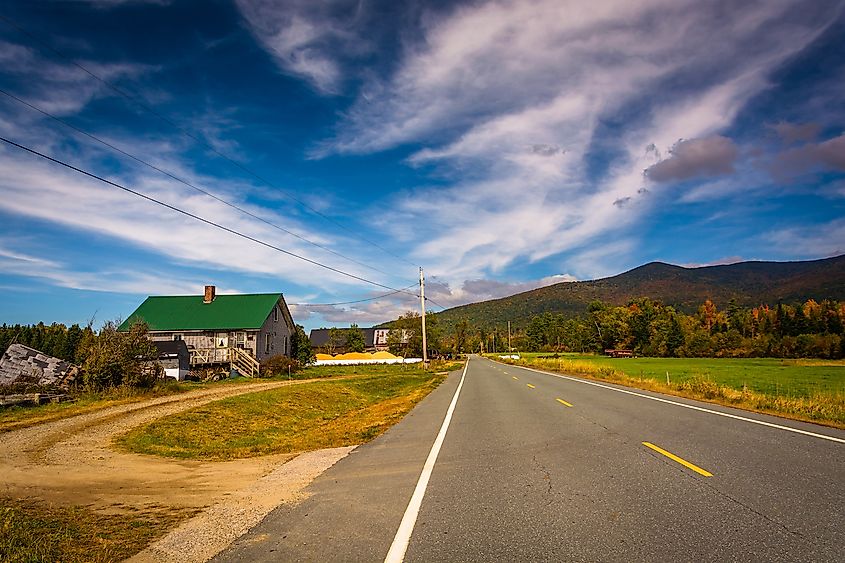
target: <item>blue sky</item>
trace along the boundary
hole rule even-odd
[[[427,272],[427,294],[442,307],[493,298],[557,282],[609,276],[653,260],[693,266],[747,260],[801,260],[845,253],[845,1],[775,0],[736,2],[661,0],[411,2],[239,0],[225,1],[6,2],[0,14],[0,89],[219,198],[209,197],[0,93],[0,130],[2,136],[273,245],[391,288],[413,285],[420,264]],[[0,322],[100,322],[128,316],[147,294],[199,294],[207,283],[224,292],[284,292],[298,322],[308,327],[378,323],[418,305],[408,294],[346,305],[321,305],[378,297],[388,290],[323,269],[211,227],[3,144],[0,158]],[[120,95],[82,68],[129,94],[155,114]]]

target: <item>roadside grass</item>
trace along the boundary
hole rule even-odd
[[[0,434],[11,431],[92,412],[113,406],[122,405],[214,386],[257,383],[288,380],[288,376],[277,376],[272,378],[264,378],[252,379],[241,377],[214,382],[189,382],[161,381],[151,389],[140,389],[129,387],[122,387],[101,391],[80,390],[73,392],[74,402],[48,403],[36,406],[13,406],[0,408]],[[420,364],[399,365],[325,366],[309,366],[291,376],[294,380],[337,377],[366,374],[383,375],[399,373],[406,374],[423,373]],[[428,372],[452,371],[462,366],[461,362],[431,362]]]
[[[547,354],[523,354],[520,360],[496,360],[515,365],[525,365],[544,370],[576,375],[674,395],[692,398],[769,414],[841,428],[845,428],[845,362],[817,362],[807,360],[692,358],[615,358],[569,354],[552,357]],[[669,383],[665,380],[669,371]]]
[[[364,374],[373,375],[389,375],[400,374],[411,375],[426,372],[433,373],[453,371],[462,367],[464,362],[434,360],[429,363],[429,367],[424,371],[421,363],[407,364],[372,364],[350,365],[317,365],[308,366],[301,371],[292,375],[291,379],[301,379],[322,378]],[[286,379],[286,376],[280,376],[279,379]]]
[[[36,499],[13,499],[0,497],[0,560],[11,562],[46,562],[61,561],[66,563],[119,561],[133,555],[164,534],[179,522],[195,514],[196,510],[165,507],[127,514],[102,514],[85,507],[52,505]]]
[[[360,378],[318,381],[228,398],[160,419],[135,429],[116,439],[116,444],[122,449],[132,452],[184,459],[225,460],[360,444],[377,436],[399,420],[444,380],[446,376],[417,369],[410,371],[403,366],[348,366],[357,368]],[[331,367],[332,375],[353,375],[347,371]]]

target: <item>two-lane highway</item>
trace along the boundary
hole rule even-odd
[[[421,561],[595,561],[646,560],[842,561],[845,553],[845,432],[641,391],[556,376],[473,357],[465,373],[455,373],[397,426],[337,464],[309,487],[312,496],[297,506],[280,508],[222,555],[221,560],[381,561],[390,552],[392,560]]]

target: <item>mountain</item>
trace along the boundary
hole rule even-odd
[[[707,299],[711,299],[721,310],[734,298],[739,306],[802,302],[810,298],[817,300],[830,299],[845,301],[845,255],[812,261],[788,262],[771,262],[753,261],[724,265],[689,268],[658,262],[652,262],[615,276],[591,281],[563,282],[503,298],[455,307],[438,313],[438,320],[444,326],[452,326],[463,318],[477,326],[489,328],[506,324],[509,320],[517,326],[524,325],[531,317],[545,312],[562,313],[568,316],[583,315],[589,302],[599,300],[616,305],[623,305],[638,297],[649,297],[688,313],[693,312]]]

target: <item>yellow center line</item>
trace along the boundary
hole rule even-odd
[[[643,445],[659,453],[696,472],[706,477],[712,477],[713,474],[681,458],[649,442],[642,442]]]
[[[534,385],[530,384],[526,384],[527,386],[528,387],[532,389],[536,388],[535,387]]]
[[[568,402],[563,400],[559,398],[557,398],[556,401],[568,407],[573,407],[573,405]]]
[[[515,380],[518,380],[518,377],[514,376],[511,377]]]

